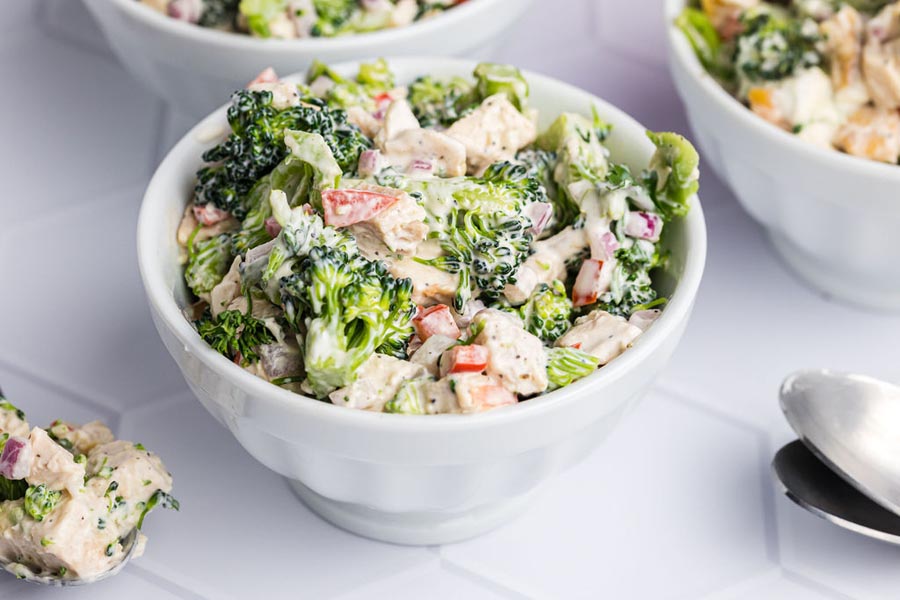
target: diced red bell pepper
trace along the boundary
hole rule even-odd
[[[446,305],[441,304],[422,309],[421,307],[413,321],[413,325],[419,337],[423,342],[434,335],[443,335],[454,339],[458,339],[460,335],[460,331],[453,317],[449,307]]]
[[[586,259],[582,264],[573,287],[572,298],[574,307],[586,306],[595,303],[599,296],[609,288],[611,277],[611,262],[593,259]]]
[[[321,192],[325,224],[337,227],[345,227],[360,222],[367,221],[397,202],[397,197],[365,190],[347,189],[340,189],[336,190],[325,190]]]
[[[474,344],[469,345],[461,345],[451,348],[449,356],[448,373],[481,372],[486,368],[489,356],[489,350],[484,346]]]
[[[193,213],[198,222],[205,226],[211,226],[225,220],[231,216],[229,212],[220,209],[211,203],[208,203],[204,205],[195,205],[192,207]]]
[[[274,83],[280,80],[275,70],[271,67],[268,67],[262,71],[251,81],[247,85],[248,88],[256,84],[267,83]]]

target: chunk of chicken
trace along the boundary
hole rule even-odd
[[[169,491],[172,486],[172,479],[159,457],[146,450],[139,449],[131,442],[124,440],[117,440],[95,447],[88,456],[87,472],[99,475],[90,479],[86,485],[87,493],[101,498],[105,495],[111,481],[117,481],[116,493],[126,498],[139,498],[153,492],[147,491],[159,489]],[[104,468],[111,473],[108,477],[103,475]]]
[[[815,145],[831,149],[831,141],[843,117],[835,104],[831,80],[822,69],[815,67],[802,71],[791,77],[764,85],[750,88],[747,97],[752,111],[768,121],[784,129],[797,132],[798,137]]]
[[[505,312],[492,309],[486,309],[478,314],[473,320],[471,327],[478,331],[473,343],[486,347],[489,353],[487,365],[485,372],[511,392],[527,396],[545,391],[548,385],[546,369],[546,356],[541,340],[525,330],[521,321],[515,316]]]
[[[839,11],[820,24],[820,28],[825,37],[826,52],[831,62],[831,78],[834,91],[836,104],[843,114],[849,114],[869,101],[869,94],[863,79],[861,63],[864,26],[863,18],[858,11],[849,5],[844,5]]]
[[[435,304],[451,304],[456,293],[458,284],[458,275],[431,266],[419,263],[414,258],[405,256],[395,260],[385,260],[389,272],[396,278],[411,278],[413,283],[413,301],[422,306],[431,306]]]
[[[599,364],[603,366],[625,351],[642,332],[642,329],[628,322],[622,317],[614,316],[604,311],[598,309],[576,320],[574,325],[554,343],[558,347],[572,347],[577,348],[599,359]]]
[[[77,495],[84,485],[85,471],[84,465],[76,463],[72,460],[72,454],[52,439],[45,430],[35,427],[29,435],[29,441],[33,454],[33,460],[30,473],[26,478],[31,485],[45,484],[51,490],[66,490],[73,495]]]
[[[450,377],[436,381],[429,381],[424,384],[424,409],[427,414],[438,414],[457,413],[461,412],[456,393],[453,390]]]
[[[371,139],[377,135],[381,127],[381,122],[360,106],[354,105],[346,108],[348,122],[358,127],[365,136]]]
[[[11,437],[15,436],[24,437],[29,434],[30,428],[26,420],[20,417],[16,409],[0,407],[0,434],[7,434]]]
[[[849,154],[896,165],[900,156],[900,113],[896,110],[888,110],[876,107],[864,106],[850,116],[847,122],[840,127],[834,139],[834,145]]]
[[[504,294],[513,305],[519,305],[525,302],[536,287],[542,283],[549,283],[555,279],[565,280],[566,270],[566,261],[571,257],[577,255],[588,247],[588,240],[584,229],[575,229],[568,227],[548,239],[538,241],[534,245],[535,252],[521,265],[517,273],[515,283],[505,285]]]
[[[395,137],[403,131],[421,129],[420,125],[409,104],[406,99],[398,99],[390,103],[385,113],[383,123],[380,130],[374,138],[375,145],[383,151],[385,142]]]
[[[115,438],[112,432],[106,425],[99,421],[90,422],[80,426],[63,421],[56,421],[51,425],[51,430],[58,439],[67,441],[72,444],[72,452],[86,455],[97,446],[112,442]]]
[[[463,413],[470,413],[481,412],[505,405],[514,404],[518,401],[516,394],[505,387],[492,377],[475,373],[452,374],[448,379],[452,382],[451,388],[455,393],[459,411]]]
[[[232,216],[218,222],[213,225],[201,227],[194,236],[194,242],[198,242],[207,240],[226,232],[237,230],[240,226],[240,222]],[[185,248],[192,235],[199,224],[195,216],[193,209],[194,205],[189,203],[177,230],[176,238],[179,245]]]
[[[404,129],[391,139],[384,142],[382,157],[385,164],[404,172],[425,172],[443,177],[453,177],[466,175],[466,148],[462,143],[446,134],[429,129]]]
[[[422,365],[380,354],[375,354],[359,368],[356,381],[345,387],[329,394],[332,403],[339,406],[381,412],[388,401],[395,397],[404,381],[427,376],[427,371]]]
[[[866,44],[863,54],[863,70],[868,91],[877,106],[887,109],[895,109],[900,108],[900,39],[890,41],[883,44],[871,37]]]
[[[253,91],[266,91],[271,93],[273,97],[272,102],[272,106],[277,109],[281,110],[300,105],[301,101],[296,84],[282,81],[264,82],[250,84],[247,89]]]
[[[354,183],[354,188],[394,197],[398,200],[368,220],[354,224],[350,228],[360,245],[372,249],[374,244],[379,243],[392,252],[408,255],[415,253],[417,247],[425,238],[429,229],[425,222],[426,212],[408,193],[392,188],[388,188],[365,182]]]
[[[535,123],[516,109],[504,94],[496,94],[485,99],[480,106],[468,115],[457,121],[446,131],[447,135],[461,142],[465,147],[469,174],[481,175],[487,167],[498,161],[513,160],[517,151],[536,140],[537,132]]]
[[[240,267],[242,260],[240,256],[237,256],[223,279],[211,290],[209,306],[213,317],[218,317],[221,312],[227,310],[232,301],[241,296],[241,286]]]

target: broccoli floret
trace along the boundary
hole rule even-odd
[[[417,196],[429,214],[431,237],[438,240],[445,254],[434,259],[419,261],[460,276],[453,305],[461,312],[472,295],[474,285],[488,300],[498,298],[507,283],[514,283],[518,268],[531,252],[532,222],[522,211],[529,203],[546,201],[546,191],[537,179],[529,175],[527,166],[504,162],[490,166],[482,178],[468,177],[448,178],[433,182],[408,178],[391,173],[380,174],[377,179],[380,184],[404,190]]]
[[[239,9],[240,13],[245,17],[249,31],[255,36],[266,38],[271,37],[270,23],[280,15],[284,14],[288,6],[288,0],[240,0]]]
[[[601,295],[596,306],[614,315],[627,317],[639,307],[656,301],[658,295],[652,284],[650,272],[663,264],[663,258],[655,244],[645,240],[628,240],[622,230],[622,223],[618,221],[616,228],[617,237],[622,245],[615,253],[616,263],[609,290]]]
[[[260,359],[255,349],[261,345],[271,343],[275,340],[262,320],[236,310],[227,310],[214,317],[207,311],[195,325],[200,336],[215,350],[233,361],[239,356],[243,365],[248,365]]]
[[[527,82],[519,69],[511,65],[487,63],[480,63],[473,72],[476,79],[476,89],[478,96],[482,99],[500,93],[504,94],[519,111],[523,111],[526,107],[529,93],[529,88]]]
[[[322,96],[329,107],[346,109],[352,106],[360,107],[369,112],[373,112],[377,109],[375,97],[388,91],[394,87],[394,76],[384,58],[371,63],[361,63],[356,79],[350,79],[342,76],[325,64],[319,61],[314,61],[307,73],[307,82],[311,83],[323,76],[332,82]]]
[[[741,20],[744,29],[737,39],[734,55],[734,64],[740,76],[750,81],[777,81],[791,76],[800,69],[820,65],[822,60],[815,46],[821,39],[817,23],[811,19],[797,19],[792,17],[784,10],[764,5],[742,13]]]
[[[682,31],[704,68],[713,75],[727,82],[734,78],[734,71],[732,63],[723,51],[722,40],[707,14],[702,10],[688,6],[676,19],[675,24]]]
[[[200,26],[213,28],[225,26],[234,22],[238,9],[239,0],[203,0],[202,7],[202,11],[198,23]]]
[[[137,523],[136,527],[140,530],[146,515],[158,506],[165,509],[171,509],[177,511],[181,510],[179,501],[172,496],[160,490],[156,490],[144,506]]]
[[[439,80],[427,75],[417,78],[409,87],[409,95],[408,100],[415,115],[423,127],[448,126],[467,114],[478,105],[478,98],[472,84],[462,77],[454,77],[448,80]]]
[[[651,194],[657,210],[666,221],[687,215],[689,209],[688,200],[699,190],[699,155],[691,143],[684,137],[674,133],[656,133],[647,131],[647,135],[657,148],[643,177],[644,182]]]
[[[542,284],[536,287],[525,304],[518,308],[518,312],[527,330],[547,343],[552,343],[571,327],[572,303],[567,294],[565,286],[561,281],[555,280],[550,284]]]
[[[24,496],[24,506],[25,512],[37,521],[41,521],[55,509],[62,496],[62,492],[50,490],[45,484],[39,484],[41,485],[28,487]]]
[[[307,374],[306,386],[318,397],[323,397],[335,389],[352,383],[360,366],[377,351],[404,358],[406,345],[412,334],[411,320],[417,308],[412,300],[412,281],[408,279],[394,279],[382,264],[335,248],[318,246],[311,249],[306,257],[295,266],[294,273],[279,282],[286,319],[299,331]]]
[[[224,277],[232,263],[232,234],[224,233],[207,240],[193,242],[193,234],[188,242],[188,261],[185,270],[185,280],[189,288],[198,296],[208,294]]]
[[[324,138],[318,134],[287,130],[283,135],[290,152],[274,170],[259,181],[248,194],[246,202],[249,211],[233,241],[235,254],[243,254],[249,249],[268,241],[272,238],[265,228],[265,221],[272,215],[271,194],[276,190],[285,195],[287,207],[283,213],[287,219],[289,208],[308,202],[320,208],[321,204],[319,193],[322,189],[337,187],[343,174]]]
[[[228,111],[228,119],[232,132],[225,141],[204,153],[203,161],[216,164],[202,168],[197,174],[198,181],[195,187],[195,204],[205,204],[209,202],[241,219],[247,214],[246,197],[256,183],[278,165],[288,153],[284,137],[285,129],[316,133],[322,136],[343,171],[354,171],[360,152],[370,146],[370,142],[357,128],[347,122],[347,116],[344,111],[308,105],[299,105],[280,110],[272,106],[273,95],[267,91],[242,90],[235,93]]]
[[[599,365],[599,359],[578,349],[566,347],[547,348],[547,373],[549,382],[548,391],[552,391],[568,385],[594,372]]]
[[[350,255],[356,254],[357,250],[355,239],[343,231],[325,225],[321,216],[302,207],[291,209],[284,193],[276,189],[270,196],[271,211],[282,229],[269,255],[266,267],[261,277],[262,282],[269,282],[278,272],[283,270],[285,262],[291,259],[298,259],[306,257],[314,246],[325,246],[338,249]]]
[[[554,203],[554,215],[560,228],[575,223],[581,214],[592,209],[596,203],[596,185],[604,180],[609,168],[608,159],[608,152],[601,142],[601,135],[607,135],[608,131],[601,123],[592,121],[580,115],[572,113],[562,113],[536,141],[536,146],[542,150],[556,152],[557,158],[552,177],[559,187]]]
[[[333,36],[339,34],[350,19],[359,7],[357,0],[313,0],[313,4],[318,18],[311,32],[313,36]]]

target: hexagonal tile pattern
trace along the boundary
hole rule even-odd
[[[285,576],[302,583],[302,592],[312,598],[325,598],[345,592],[389,574],[397,574],[435,558],[427,549],[374,543],[337,530],[311,513],[294,495],[283,478],[257,464],[244,450],[237,441],[206,413],[202,406],[187,394],[168,401],[130,410],[124,416],[119,435],[136,440],[159,453],[175,477],[175,492],[181,501],[181,511],[173,514],[154,514],[147,530],[150,537],[146,556],[139,561],[144,569],[171,580],[185,588],[196,589],[212,598],[276,596],[285,589]]]
[[[447,560],[473,571],[503,577],[502,582],[514,582],[518,591],[537,598],[660,597],[694,598],[770,567],[773,527],[767,521],[765,495],[760,489],[766,459],[764,437],[749,427],[654,393],[647,398],[591,457],[553,483],[523,518],[483,538],[443,548]],[[603,574],[588,581],[583,574],[591,572]],[[651,569],[653,577],[641,575]],[[677,590],[670,583],[677,578]]]
[[[191,397],[151,325],[135,262],[134,231],[140,197],[153,168],[193,122],[150,96],[118,64],[81,3],[73,0],[9,0],[0,15],[0,77],[28,94],[3,94],[0,109],[9,117],[0,151],[5,186],[0,206],[0,333],[0,386],[39,426],[59,417],[74,421],[105,420],[121,435],[159,451],[174,474],[182,512],[152,515],[147,553],[113,580],[65,593],[72,598],[201,599],[296,596],[320,599],[484,598],[533,599],[617,597],[798,600],[896,597],[898,549],[850,534],[804,512],[777,493],[767,466],[774,451],[792,436],[777,407],[779,381],[792,369],[821,365],[897,379],[895,339],[900,335],[900,317],[869,314],[829,302],[797,283],[770,251],[762,234],[711,170],[704,168],[702,193],[710,240],[708,265],[691,326],[659,385],[600,449],[545,488],[523,518],[481,538],[441,548],[406,548],[360,539],[322,522],[298,501],[281,478],[255,462]],[[661,0],[538,0],[513,32],[480,57],[513,63],[579,85],[625,109],[649,128],[689,131],[667,70]],[[56,598],[60,593],[0,576],[0,598]]]
[[[179,372],[166,353],[151,322],[137,267],[134,233],[143,185],[110,192],[86,202],[72,204],[59,211],[32,213],[29,219],[0,236],[0,254],[11,258],[0,263],[0,279],[24,283],[5,298],[0,358],[36,376],[63,381],[80,395],[114,407],[132,406],[185,387]],[[35,323],[40,323],[40,334],[35,331]]]

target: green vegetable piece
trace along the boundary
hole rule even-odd
[[[728,59],[722,52],[722,40],[706,13],[699,9],[688,6],[676,19],[675,24],[682,31],[704,68],[712,74],[726,80],[731,80],[734,76],[733,68]]]
[[[326,246],[315,246],[306,257],[294,266],[294,275],[280,279],[281,294],[286,320],[296,328],[306,330],[301,345],[307,372],[307,386],[318,398],[355,381],[357,370],[376,351],[401,358],[406,357],[406,345],[412,334],[411,320],[417,310],[412,298],[412,283],[410,279],[394,279],[381,261],[370,261],[357,254]]]
[[[408,101],[414,114],[423,127],[448,126],[478,106],[479,100],[472,84],[464,78],[454,77],[448,80],[439,80],[427,75],[417,78],[409,87]]]
[[[301,161],[312,169],[313,179],[313,189],[317,192],[326,189],[334,189],[339,186],[343,173],[342,169],[324,138],[319,134],[293,130],[284,130],[284,140],[290,151],[289,158]],[[311,198],[311,202],[316,208],[321,209],[321,198],[314,193]]]
[[[529,93],[529,87],[524,77],[519,69],[511,65],[487,63],[481,63],[474,69],[474,75],[476,79],[476,90],[481,99],[500,93],[504,94],[508,99],[520,112],[525,110]]]
[[[313,5],[315,8],[318,19],[312,30],[313,36],[332,36],[337,35],[343,32],[343,26],[350,20],[358,6],[357,0],[313,0]]]
[[[594,372],[599,365],[599,359],[583,351],[573,348],[547,348],[547,372],[549,383],[548,392],[563,387]]]
[[[247,26],[251,33],[256,36],[266,38],[271,37],[270,23],[279,16],[284,14],[288,5],[288,0],[241,0],[239,6],[240,13],[246,18]]]
[[[142,529],[144,519],[152,510],[158,506],[165,509],[172,509],[176,511],[180,511],[180,504],[177,499],[166,493],[161,490],[156,490],[145,505],[142,511],[137,524],[138,530]]]
[[[56,507],[62,496],[62,492],[50,490],[45,484],[39,484],[41,485],[28,487],[24,496],[24,508],[27,514],[37,521],[43,521]]]
[[[0,410],[3,410],[13,412],[20,421],[24,421],[26,417],[25,413],[6,400],[1,391],[0,392]]]
[[[403,414],[425,414],[425,387],[428,380],[419,379],[417,380],[407,380],[401,386],[396,396],[387,403],[384,408],[385,412]]]
[[[691,143],[683,136],[673,133],[656,133],[647,131],[647,135],[657,148],[651,160],[645,178],[645,183],[654,195],[657,210],[666,221],[687,215],[689,209],[689,199],[699,190],[699,155]]]
[[[28,483],[24,480],[10,480],[0,475],[0,501],[15,500],[23,498],[28,488]]]
[[[222,311],[215,319],[208,313],[195,323],[199,335],[215,350],[232,360],[240,356],[242,365],[248,365],[260,359],[255,349],[261,345],[273,342],[274,338],[266,327],[264,322],[248,314],[244,314],[236,310]]]
[[[185,280],[188,286],[196,295],[207,294],[217,285],[221,282],[231,265],[232,259],[232,235],[224,233],[210,239],[197,242],[193,241],[193,234],[189,241],[188,260],[185,272]]]
[[[823,62],[816,45],[822,40],[815,20],[794,18],[782,8],[766,4],[761,4],[744,12],[741,16],[743,30],[737,39],[734,57],[735,68],[741,77],[751,82],[780,80],[791,76],[801,69],[819,65]]]
[[[518,310],[519,315],[522,319],[527,331],[540,338],[546,343],[552,343],[571,327],[572,303],[567,294],[565,286],[561,281],[555,280],[550,284],[542,284],[535,288],[528,300]]]
[[[395,87],[395,79],[394,75],[385,59],[381,58],[371,63],[361,63],[358,72],[357,81],[367,89],[370,93],[376,91],[386,91]]]

